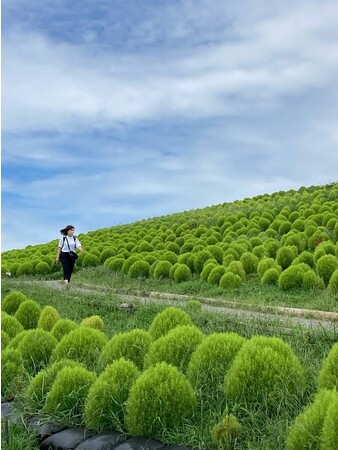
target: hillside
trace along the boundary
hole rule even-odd
[[[178,283],[194,280],[202,280],[226,290],[239,288],[242,284],[253,278],[266,285],[273,284],[286,291],[297,288],[322,289],[328,288],[329,292],[336,292],[338,285],[338,182],[324,186],[302,187],[298,190],[281,191],[232,202],[140,221],[130,224],[92,231],[78,236],[85,251],[78,256],[77,269],[102,266],[108,271],[120,272],[132,278],[171,279]],[[27,247],[21,250],[13,250],[2,253],[2,275],[9,271],[12,277],[32,276],[36,275],[49,277],[61,270],[54,265],[58,240],[46,244]]]

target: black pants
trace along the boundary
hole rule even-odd
[[[69,253],[70,252],[61,252],[61,261],[63,269],[63,275],[64,273],[63,279],[66,280],[70,281],[71,276],[73,272],[75,261],[74,259],[70,258]]]

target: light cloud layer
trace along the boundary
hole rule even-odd
[[[69,222],[76,222],[79,232],[252,196],[262,193],[333,181],[338,173],[337,94],[336,75],[338,71],[338,5],[335,1],[237,2],[231,5],[216,0],[159,2],[137,1],[138,9],[119,2],[98,1],[96,6],[88,2],[70,4],[60,0],[53,12],[48,1],[27,5],[21,0],[6,0],[3,6],[5,23],[3,35],[3,250],[53,239],[56,231]],[[40,222],[45,224],[45,234],[32,232]]]

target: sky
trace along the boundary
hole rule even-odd
[[[338,181],[338,2],[334,0],[239,0],[235,2],[216,0],[66,0],[50,1],[2,0],[2,251],[48,242],[59,237],[59,230],[68,224],[74,225],[78,233],[241,199],[261,194]]]

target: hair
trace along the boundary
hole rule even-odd
[[[75,228],[73,225],[67,225],[65,228],[60,230],[60,233],[65,236],[66,236],[68,231]]]

